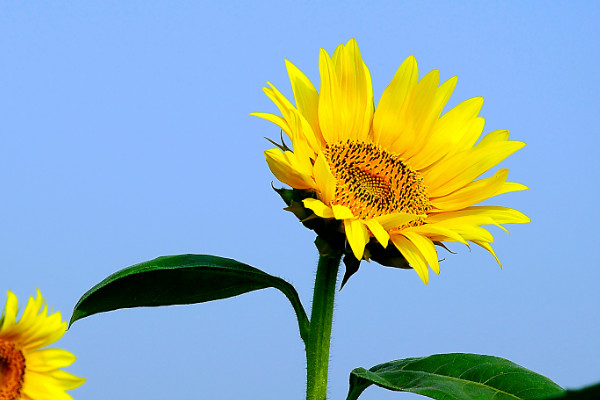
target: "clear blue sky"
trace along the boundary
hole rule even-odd
[[[504,195],[492,203],[514,207],[531,216],[531,223],[509,227],[511,235],[495,229],[496,250],[504,265],[503,271],[483,249],[454,246],[441,265],[442,273],[423,285],[414,271],[395,270],[366,262],[337,297],[331,354],[330,399],[344,399],[350,370],[400,358],[446,352],[471,352],[502,356],[548,376],[565,387],[580,387],[600,380],[600,311],[598,243],[599,149],[598,113],[600,84],[600,2],[346,2],[202,2],[107,1],[101,2],[0,2],[0,269],[0,291],[13,290],[22,302],[39,287],[49,303],[67,319],[76,301],[85,291],[115,270],[165,254],[206,253],[235,258],[292,282],[309,308],[316,257],[314,234],[301,227],[270,188],[272,178],[261,152],[269,146],[262,136],[277,137],[277,127],[247,114],[254,111],[276,111],[261,89],[267,80],[291,95],[283,58],[289,59],[318,83],[318,48],[329,50],[355,36],[371,73],[377,99],[405,57],[414,53],[423,73],[439,67],[441,78],[460,77],[450,105],[475,96],[484,96],[485,131],[509,129],[513,138],[529,144],[501,165],[510,169],[510,179],[528,185],[532,190]],[[89,380],[71,394],[77,399],[302,399],[304,395],[304,353],[292,309],[279,291],[266,290],[215,303],[155,309],[134,309],[103,314],[77,322],[58,345],[75,353],[79,360],[68,370]],[[417,398],[372,387],[362,395],[365,400]]]

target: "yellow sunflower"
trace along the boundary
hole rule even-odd
[[[16,296],[12,292],[8,291],[7,303],[0,319],[0,400],[67,400],[73,398],[64,391],[80,387],[86,379],[77,377],[59,368],[71,365],[75,360],[75,356],[66,350],[58,349],[40,349],[53,343],[62,337],[66,330],[67,324],[63,322],[59,312],[48,314],[48,309],[38,289],[36,298],[30,298],[19,321],[17,323],[18,302]]]
[[[439,274],[439,262],[435,244],[443,246],[443,242],[475,243],[490,252],[498,260],[490,244],[495,239],[483,225],[495,225],[530,222],[529,218],[514,209],[497,206],[472,206],[489,198],[503,193],[527,189],[524,185],[507,181],[508,169],[501,169],[488,178],[476,179],[526,144],[508,139],[509,133],[505,130],[493,131],[481,137],[485,120],[478,115],[483,103],[481,96],[466,100],[442,115],[442,111],[456,84],[456,76],[439,85],[438,70],[432,71],[419,80],[416,60],[412,55],[402,63],[375,109],[370,72],[363,61],[356,41],[352,39],[345,45],[340,45],[331,57],[321,48],[319,59],[321,85],[319,92],[304,74],[290,62],[285,60],[296,104],[292,104],[271,84],[263,90],[278,108],[282,116],[265,113],[252,113],[279,126],[291,140],[292,148],[282,145],[264,152],[270,169],[277,179],[293,188],[311,194],[301,200],[304,207],[311,210],[320,219],[339,221],[352,254],[358,261],[372,257],[369,242],[385,249],[396,248],[424,282],[428,283],[428,266]]]

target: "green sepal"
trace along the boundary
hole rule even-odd
[[[281,197],[287,206],[285,210],[293,213],[305,227],[314,231],[324,240],[328,242],[329,246],[344,254],[352,251],[346,247],[346,237],[340,220],[330,219],[324,219],[316,216],[312,210],[304,207],[303,200],[309,198],[316,198],[314,191],[295,189],[279,189],[272,187]]]
[[[283,130],[280,130],[280,136],[281,144],[280,144],[269,138],[265,137],[264,138],[272,144],[274,145],[278,148],[283,152],[290,151],[292,151],[292,149],[288,147],[284,140],[283,135]]]
[[[455,353],[451,354],[439,354],[426,357],[398,360],[378,365],[370,369],[358,368],[352,371],[350,377],[350,386],[347,400],[356,400],[367,387],[373,384],[389,390],[415,393],[440,400],[536,400],[564,394],[564,389],[545,377],[502,358],[491,356],[472,354]]]
[[[268,274],[258,269],[232,259],[208,255],[176,255],[161,257],[125,268],[111,275],[86,292],[80,299],[74,309],[69,325],[80,319],[95,314],[124,308],[162,306],[181,304],[192,304],[227,298],[270,287],[278,289],[288,298],[297,315],[301,337],[305,340],[308,333],[308,318],[294,287],[283,279]]]
[[[342,289],[352,275],[357,272],[360,266],[360,261],[352,254],[346,254],[343,259],[344,265],[347,266],[341,283],[340,290]]]
[[[396,247],[390,242],[385,249],[375,238],[371,238],[365,249],[366,253],[370,259],[384,266],[396,268],[407,269],[411,268],[408,262]]]
[[[305,227],[314,231],[322,238],[328,242],[330,246],[336,248],[344,254],[344,262],[346,269],[342,282],[341,287],[345,285],[350,277],[357,272],[360,266],[360,261],[355,258],[351,250],[347,244],[345,233],[341,221],[333,219],[325,219],[318,217],[309,209],[304,207],[303,200],[307,198],[316,198],[315,192],[307,190],[278,188],[272,187],[281,197],[287,206],[285,210],[291,212],[302,222]],[[375,238],[371,238],[365,248],[365,259],[374,261],[382,265],[396,268],[407,269],[411,268],[409,264],[404,257],[393,244],[389,244],[385,249]]]

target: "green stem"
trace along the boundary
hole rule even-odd
[[[335,297],[337,276],[341,257],[341,253],[332,249],[318,236],[316,242],[320,254],[314,289],[309,334],[306,343],[307,371],[307,400],[325,400],[327,395],[327,382],[330,342],[333,315],[334,297]]]

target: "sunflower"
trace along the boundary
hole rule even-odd
[[[20,319],[16,322],[18,302],[16,297],[12,292],[8,291],[7,303],[0,319],[0,400],[65,400],[73,398],[64,391],[76,388],[83,384],[85,380],[59,369],[71,365],[75,360],[75,356],[69,352],[61,349],[40,349],[53,343],[62,337],[66,330],[67,324],[63,322],[59,312],[48,314],[47,307],[38,289],[36,299],[31,296]]]
[[[444,246],[443,242],[475,243],[490,252],[500,264],[491,246],[493,235],[481,225],[493,225],[503,228],[501,224],[530,222],[522,212],[506,207],[474,205],[499,194],[527,189],[524,185],[507,181],[508,169],[501,169],[489,177],[476,179],[524,146],[522,142],[509,140],[509,131],[503,130],[493,131],[481,137],[485,120],[478,115],[483,104],[481,96],[467,100],[441,115],[457,81],[456,76],[440,84],[438,70],[431,71],[419,80],[416,60],[412,55],[402,63],[375,108],[370,73],[363,61],[356,41],[352,38],[347,44],[338,46],[332,57],[322,48],[319,55],[320,92],[296,66],[285,60],[296,105],[291,104],[271,83],[263,89],[282,114],[252,113],[278,125],[291,141],[292,147],[283,144],[264,152],[268,166],[278,180],[307,195],[300,202],[314,214],[310,217],[338,222],[353,256],[358,260],[373,258],[374,248],[398,251],[424,282],[428,283],[428,267],[439,274],[439,261],[435,245]]]

